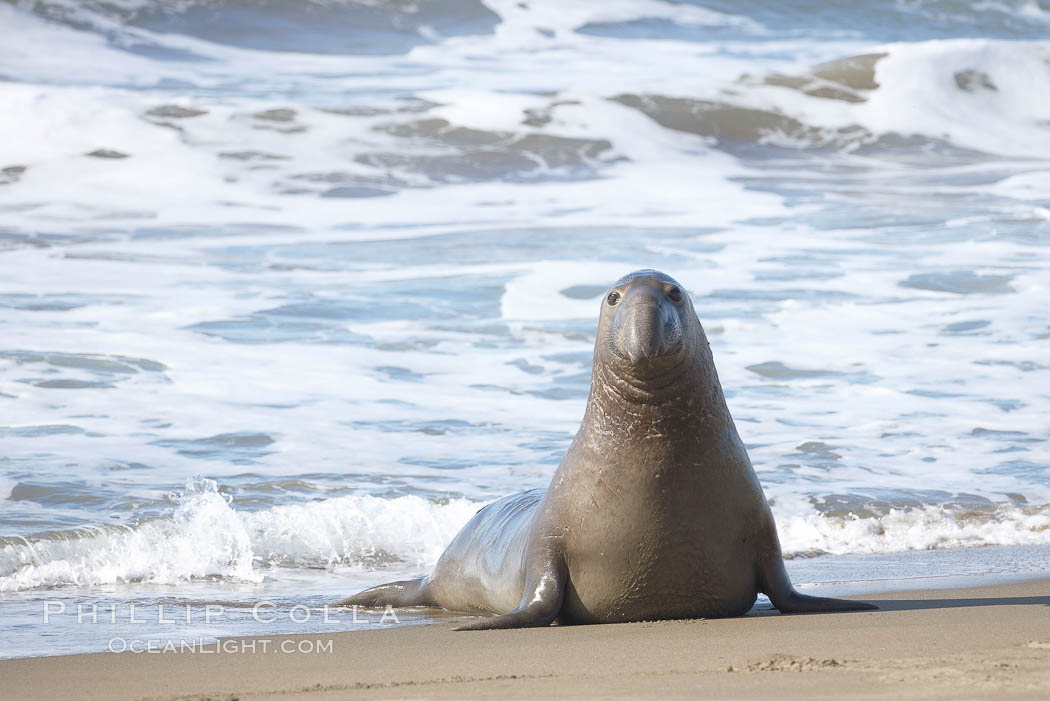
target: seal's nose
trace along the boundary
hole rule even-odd
[[[617,315],[617,323],[622,351],[633,364],[654,359],[663,354],[665,343],[665,329],[667,312],[661,294],[647,286],[639,286],[629,290]]]

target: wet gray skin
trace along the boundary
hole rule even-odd
[[[437,606],[453,611],[499,614],[460,625],[458,629],[483,629],[664,619],[737,616],[746,613],[762,591],[782,613],[875,609],[868,603],[806,596],[795,591],[785,570],[774,520],[726,404],[708,342],[689,297],[677,282],[659,271],[641,270],[619,279],[602,302],[595,345],[591,390],[582,424],[548,487],[504,497],[482,508],[448,546],[429,576],[377,586],[338,603],[342,605],[383,606]]]

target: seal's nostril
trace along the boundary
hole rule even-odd
[[[657,326],[648,333],[632,333],[624,347],[629,359],[634,363],[646,360],[651,360],[659,356],[662,350],[662,328]]]

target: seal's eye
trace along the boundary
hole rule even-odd
[[[678,287],[672,286],[667,292],[667,296],[672,302],[677,303],[681,302],[683,298],[682,293]]]
[[[620,299],[620,294],[614,291],[609,293],[606,300],[609,306],[615,306]]]

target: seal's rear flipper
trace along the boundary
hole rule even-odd
[[[426,590],[427,576],[407,580],[398,581],[374,587],[361,592],[334,604],[336,606],[350,606],[381,607],[419,606],[432,605],[428,598]]]
[[[758,565],[759,589],[769,597],[773,606],[783,613],[834,612],[847,611],[878,610],[877,606],[866,602],[810,596],[801,594],[795,590],[787,574],[775,530],[770,526],[775,547],[766,551],[760,556]]]

